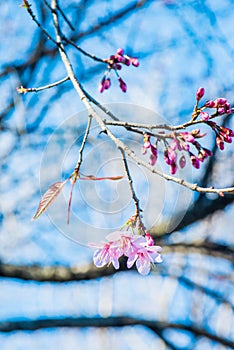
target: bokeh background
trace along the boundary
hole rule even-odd
[[[195,194],[174,184],[167,183],[131,162],[130,166],[137,194],[141,199],[146,224],[163,250],[164,262],[155,268],[149,276],[141,277],[135,270],[125,271],[124,262],[116,273],[111,267],[98,270],[92,264],[92,250],[86,246],[88,242],[98,240],[119,227],[133,214],[134,207],[125,179],[119,182],[78,183],[74,191],[70,226],[66,224],[66,209],[70,187],[65,187],[64,191],[48,212],[36,221],[32,222],[41,194],[53,183],[69,176],[75,166],[87,119],[87,114],[69,82],[42,92],[19,95],[15,87],[39,87],[66,77],[64,67],[54,46],[35,25],[19,1],[9,0],[0,3],[0,148],[1,166],[0,189],[0,348],[4,350],[37,350],[46,347],[53,349],[135,349],[184,349],[234,349],[234,275],[233,271],[234,251],[233,195],[222,197]],[[127,67],[120,73],[128,86],[128,93],[122,93],[113,74],[111,89],[101,94],[97,91],[105,70],[104,66],[83,56],[71,46],[67,48],[76,73],[88,92],[114,112],[122,120],[141,122],[179,124],[190,119],[194,104],[196,90],[202,85],[206,91],[205,99],[226,97],[233,106],[234,46],[234,2],[226,0],[198,1],[157,0],[125,1],[65,0],[59,4],[75,28],[75,32],[63,21],[64,33],[87,51],[105,59],[119,47],[123,47],[128,55],[140,58],[140,68]],[[214,156],[197,171],[188,166],[179,176],[205,186],[233,186],[233,145],[226,145],[223,152],[216,149],[214,137],[207,129],[201,129],[208,134],[202,145],[213,150]],[[98,176],[123,175],[118,151],[94,123],[85,152],[82,172]],[[50,12],[43,1],[30,1],[33,10],[42,24],[54,36]],[[142,138],[113,127],[113,132],[141,155]],[[233,127],[232,116],[217,119],[220,124]],[[158,167],[168,172],[163,162],[159,160]]]

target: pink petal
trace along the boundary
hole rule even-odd
[[[136,262],[136,267],[138,271],[141,275],[145,275],[149,274],[150,270],[150,262],[142,258],[139,258]]]

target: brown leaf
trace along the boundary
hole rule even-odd
[[[42,213],[44,213],[56,198],[59,194],[68,180],[68,179],[62,182],[57,182],[50,186],[50,187],[47,191],[42,197],[39,203],[39,205],[35,215],[34,214],[33,220],[37,219]]]

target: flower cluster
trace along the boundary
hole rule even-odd
[[[158,156],[157,146],[160,140],[164,142],[164,160],[170,167],[170,173],[175,174],[178,168],[178,164],[182,168],[184,168],[186,164],[185,152],[188,156],[193,167],[199,170],[201,162],[213,155],[212,151],[202,146],[197,140],[197,139],[205,136],[207,134],[201,134],[199,128],[190,132],[176,132],[166,135],[162,133],[162,136],[156,138],[155,144],[152,143],[149,135],[144,135],[144,144],[141,152],[146,155],[148,148],[150,151],[150,164],[155,166]],[[212,128],[216,134],[216,142],[218,147],[222,150],[224,149],[224,143],[231,143],[234,136],[234,131],[228,128],[224,127],[218,125],[210,119],[223,114],[228,114],[232,113],[231,104],[224,98],[218,98],[214,100],[209,100],[201,107],[197,106],[199,102],[205,94],[205,89],[201,86],[196,93],[196,104],[192,116],[192,121],[194,121],[199,115],[204,123]],[[215,108],[215,111],[211,116],[207,111],[208,108]],[[190,148],[191,146],[195,149],[196,154],[193,153]],[[173,139],[169,143],[168,139]]]
[[[220,150],[224,150],[224,142],[228,143],[232,143],[232,138],[234,137],[234,133],[232,129],[225,127],[217,125],[216,123],[212,121],[208,121],[207,124],[215,131],[216,135],[216,143]]]
[[[98,249],[94,253],[93,259],[94,263],[97,267],[102,267],[107,264],[109,265],[112,263],[115,269],[119,269],[119,259],[122,255],[127,257],[127,267],[131,268],[136,261],[136,267],[139,273],[143,275],[147,275],[150,271],[151,264],[162,262],[162,258],[160,254],[162,247],[154,245],[154,241],[148,232],[145,236],[130,233],[126,231],[116,231],[106,236],[107,242],[102,242],[98,245],[94,244],[89,245]]]
[[[127,90],[127,85],[119,75],[118,71],[122,70],[122,65],[130,66],[131,65],[138,67],[139,65],[139,61],[138,59],[134,57],[130,57],[126,55],[124,55],[124,51],[121,47],[116,51],[115,55],[111,55],[106,61],[108,64],[108,69],[105,73],[99,85],[99,92],[102,92],[101,93],[105,90],[109,89],[111,85],[110,75],[110,71],[113,69],[115,72],[117,76],[119,83],[120,89],[124,92],[128,91]]]
[[[212,156],[212,152],[208,149],[203,147],[196,139],[205,136],[205,134],[201,134],[199,128],[190,132],[186,132],[174,133],[173,136],[172,141],[169,143],[164,140],[165,149],[164,152],[164,159],[165,163],[169,165],[171,174],[175,174],[178,168],[178,163],[181,168],[184,168],[186,164],[186,160],[185,156],[183,152],[186,152],[189,156],[191,163],[196,169],[200,169],[200,162],[203,162],[208,156]],[[158,138],[155,145],[151,143],[149,134],[144,136],[143,154],[145,154],[148,148],[151,152],[150,159],[150,164],[155,165],[157,158],[158,153],[157,146]],[[190,144],[193,145],[197,152],[197,156],[191,152],[190,148]],[[179,157],[179,151],[182,151],[182,153]]]
[[[198,103],[204,95],[205,94],[205,90],[202,86],[197,90],[196,95],[196,99],[197,103],[196,103],[193,114],[194,119],[198,116],[200,115],[201,119],[205,121],[207,121],[212,117],[225,114],[229,114],[233,112],[232,111],[230,103],[224,98],[218,98],[214,100],[208,100],[202,107],[198,108]],[[203,111],[209,108],[210,109],[215,109],[215,113],[211,117],[210,115],[207,111],[205,112]]]

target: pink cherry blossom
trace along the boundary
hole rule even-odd
[[[90,247],[97,248],[94,253],[93,259],[94,263],[97,267],[102,267],[107,264],[108,265],[112,264],[117,270],[119,267],[119,258],[124,255],[128,258],[127,263],[127,267],[131,268],[136,261],[136,267],[139,273],[143,275],[150,273],[150,268],[153,263],[159,263],[163,261],[160,254],[162,248],[154,245],[154,240],[148,232],[145,237],[127,232],[117,231],[106,236],[107,242],[102,242],[98,244],[90,244]]]
[[[131,254],[128,258],[127,265],[128,268],[131,268],[136,261],[136,267],[139,273],[143,275],[147,275],[150,271],[151,264],[163,262],[160,253],[162,249],[162,248],[158,246],[154,246],[150,245],[152,246],[148,246],[140,248],[135,254]]]
[[[194,141],[194,136],[190,134],[192,133],[188,132],[182,132],[181,135],[184,140],[185,141],[193,143]]]
[[[209,120],[210,117],[208,113],[207,112],[203,112],[203,110],[200,114],[200,115],[203,121],[204,120],[205,121]]]

